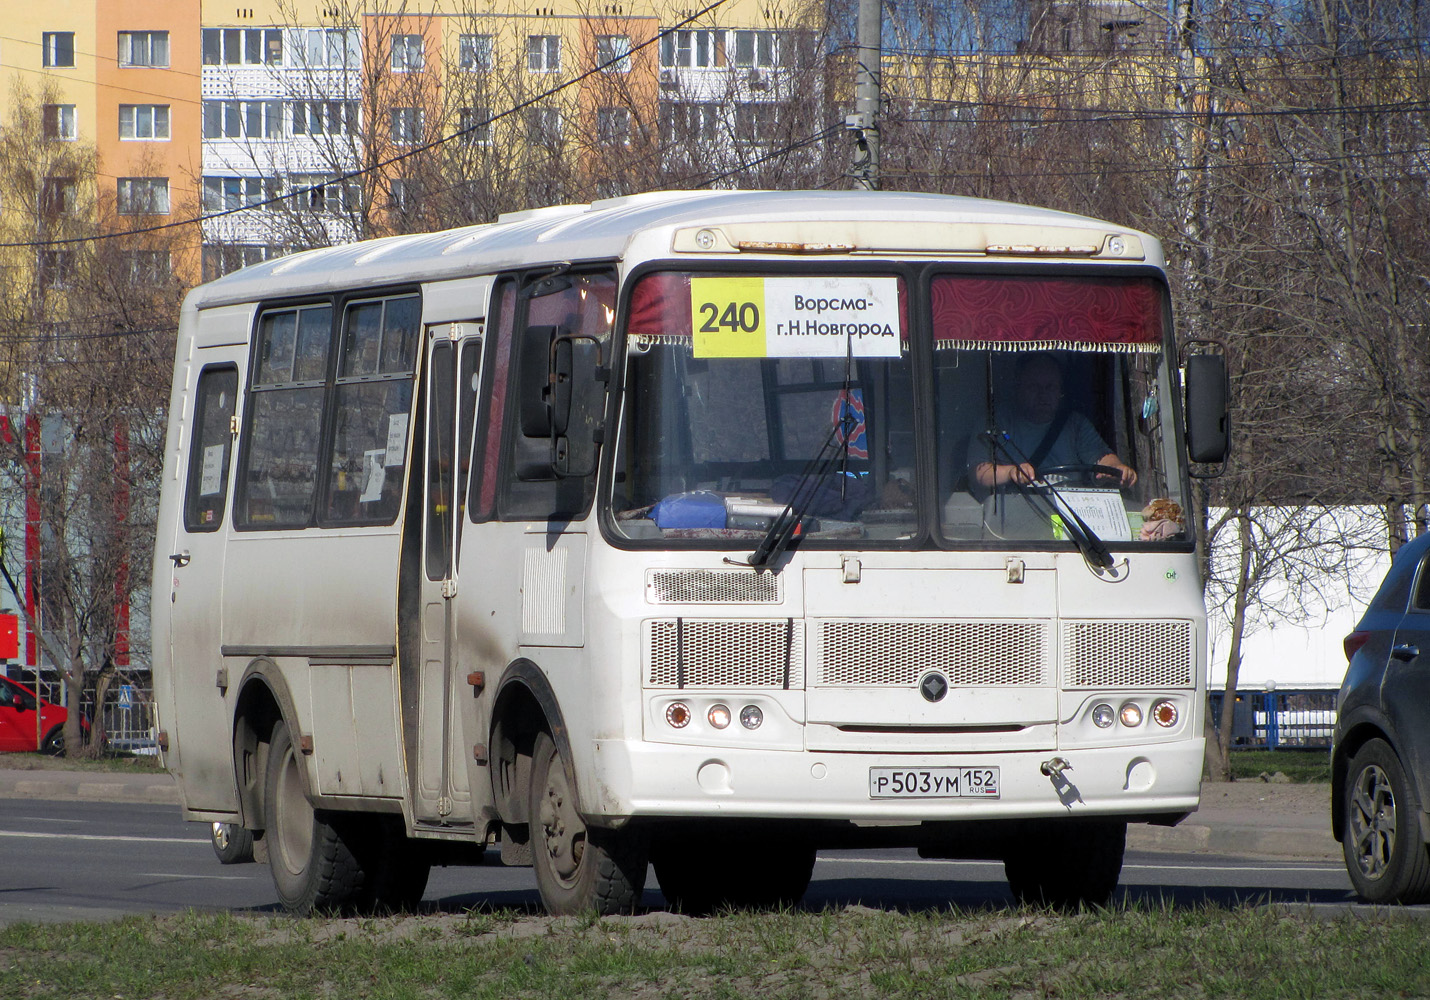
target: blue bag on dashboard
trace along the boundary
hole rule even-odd
[[[668,496],[654,505],[649,516],[662,529],[715,528],[722,529],[726,527],[726,509],[724,498],[706,490]]]

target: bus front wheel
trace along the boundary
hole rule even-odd
[[[266,834],[271,871],[280,900],[289,911],[305,916],[314,912],[348,911],[358,901],[365,887],[366,873],[352,845],[327,814],[316,812],[307,798],[302,770],[286,724],[279,721],[273,730],[265,779]]]
[[[645,851],[637,835],[627,831],[611,831],[587,826],[579,810],[576,788],[570,769],[551,736],[543,731],[537,735],[533,750],[528,817],[531,825],[532,862],[540,895],[546,910],[553,915],[630,913],[635,909],[643,892],[647,864]]]
[[[1068,820],[1028,825],[1023,834],[1010,844],[1004,859],[1005,873],[1011,890],[1021,904],[1073,911],[1080,906],[1108,906],[1119,880],[1125,848],[1126,822],[1105,820],[1081,821]]]

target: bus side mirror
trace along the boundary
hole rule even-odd
[[[1200,352],[1186,358],[1185,383],[1187,424],[1186,443],[1189,459],[1194,463],[1225,463],[1230,449],[1230,427],[1228,411],[1229,381],[1224,355]]]
[[[591,475],[596,471],[604,417],[606,373],[602,367],[600,343],[588,334],[572,334],[559,336],[554,346],[555,376],[564,379],[564,414],[560,426],[552,436],[552,469],[558,478],[579,478]]]
[[[571,357],[570,342],[563,328],[556,326],[532,326],[522,333],[519,376],[521,427],[524,437],[544,438],[565,433],[571,407]]]

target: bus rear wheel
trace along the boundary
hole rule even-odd
[[[364,892],[367,874],[353,845],[328,814],[316,812],[307,798],[302,770],[285,723],[278,722],[273,729],[265,779],[266,833],[270,866],[280,900],[289,911],[305,916],[315,912],[344,912],[352,910]]]
[[[726,907],[740,909],[777,909],[795,906],[803,899],[812,877],[817,852],[811,843],[795,840],[751,843],[748,850],[732,850],[731,843],[714,839],[681,837],[664,840],[653,852],[652,861],[662,893],[673,910],[692,915],[704,915]]]
[[[1118,884],[1125,849],[1126,823],[1119,821],[1069,821],[1029,824],[1025,832],[1010,844],[1004,859],[1005,873],[1011,890],[1021,904],[1063,910],[1075,910],[1082,906],[1103,907],[1109,904]]]
[[[647,866],[646,853],[639,837],[630,831],[612,831],[588,826],[581,814],[571,771],[551,736],[543,731],[537,735],[533,749],[529,806],[533,868],[544,908],[553,915],[633,913],[643,893]]]

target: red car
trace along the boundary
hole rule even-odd
[[[0,677],[0,751],[40,751],[49,754],[60,754],[64,748],[64,726],[68,713],[67,708],[38,700],[33,691],[4,677]],[[36,717],[37,701],[40,705],[38,727]]]

